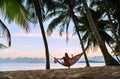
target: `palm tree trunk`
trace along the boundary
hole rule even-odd
[[[37,0],[33,0],[34,5],[35,7],[36,15],[37,15],[40,26],[42,34],[45,47],[46,55],[46,69],[50,69],[50,65],[49,56],[49,52],[48,45],[45,33],[42,20],[42,18],[41,14],[42,16],[41,12],[41,8],[39,4],[39,1]]]
[[[74,21],[76,31],[81,44],[81,45],[84,55],[86,63],[86,67],[90,67],[90,65],[85,51],[86,51],[83,44],[80,34],[78,28],[78,26],[77,26],[75,17],[73,15],[73,23]]]
[[[81,0],[83,4],[84,8],[86,12],[86,14],[89,24],[94,36],[95,36],[95,38],[101,50],[104,57],[105,62],[107,66],[114,65],[120,65],[109,53],[106,47],[104,42],[102,40],[100,36],[99,32],[98,32],[92,17],[87,4],[85,0]]]
[[[86,56],[86,52],[82,41],[79,31],[76,29],[77,34],[80,41],[81,45],[84,55],[86,63],[86,67],[90,67],[90,66],[87,55]]]
[[[107,42],[107,43],[113,52],[116,57],[117,60],[120,64],[120,60],[116,53],[116,51],[114,51],[111,45]]]

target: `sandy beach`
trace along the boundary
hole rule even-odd
[[[8,71],[0,72],[0,79],[120,79],[120,66],[104,66],[102,67],[91,67],[79,68],[63,69],[59,69],[43,70],[36,70],[20,71]]]

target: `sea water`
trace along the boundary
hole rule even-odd
[[[46,68],[46,63],[0,63],[0,71],[11,71],[24,70],[45,70]],[[50,68],[53,69],[58,69],[63,68],[61,69],[66,68],[68,67],[65,67],[59,64],[60,63],[54,64],[56,63],[50,63]],[[86,66],[86,63],[77,63],[73,65],[72,64],[71,68],[82,68]],[[90,66],[93,67],[101,66],[105,66],[105,63],[90,63]]]

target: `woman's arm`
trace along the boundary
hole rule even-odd
[[[60,58],[56,58],[59,60],[62,60],[63,58],[64,57]]]

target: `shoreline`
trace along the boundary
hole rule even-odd
[[[77,68],[63,69],[59,69],[43,70],[28,70],[12,71],[1,71],[0,74],[0,79],[119,79],[120,77],[120,66],[101,66],[97,67],[93,67]]]

